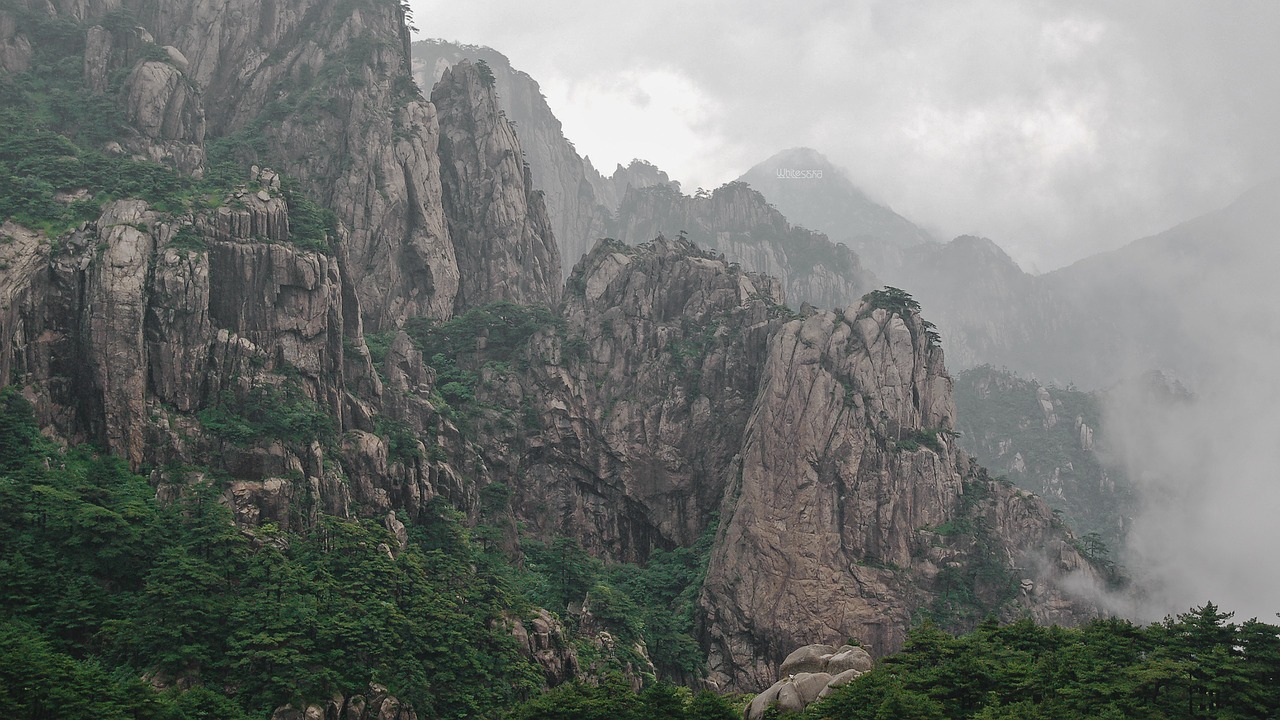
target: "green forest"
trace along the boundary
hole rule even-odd
[[[605,565],[572,541],[526,542],[521,561],[513,562],[495,540],[507,499],[501,486],[485,492],[481,523],[472,529],[443,500],[410,529],[408,548],[392,555],[395,538],[376,522],[325,517],[299,533],[264,525],[251,532],[237,528],[220,497],[223,481],[213,475],[183,487],[178,500],[162,504],[147,479],[128,471],[121,461],[86,447],[65,448],[41,436],[26,400],[11,388],[0,391],[0,702],[11,718],[265,718],[281,704],[363,692],[372,682],[384,685],[425,718],[628,719],[739,718],[744,699],[691,692],[648,676],[637,694],[619,671],[635,657],[604,657],[586,641],[574,640],[592,682],[574,681],[539,695],[544,680],[537,666],[520,654],[505,623],[542,605],[559,613],[574,631],[574,608],[589,597],[594,619],[626,643],[645,642],[661,676],[697,676],[702,662],[695,636],[695,603],[709,538],[688,549],[656,553],[647,565]],[[809,719],[1006,718],[1275,718],[1280,710],[1280,627],[1255,620],[1237,622],[1210,603],[1147,628],[1111,618],[1074,629],[1036,627],[1029,619],[1002,626],[989,618],[968,635],[953,636],[926,622],[913,631],[904,649],[802,714]]]
[[[408,548],[392,555],[397,540],[377,522],[323,516],[305,531],[286,532],[268,523],[251,531],[238,528],[220,498],[226,479],[195,471],[175,502],[161,503],[147,478],[131,473],[121,461],[88,447],[64,448],[40,435],[24,396],[9,387],[0,391],[0,684],[0,703],[13,718],[265,718],[280,705],[363,693],[373,682],[384,686],[426,718],[545,717],[546,700],[533,700],[545,682],[539,667],[520,654],[509,629],[511,619],[531,616],[536,604],[559,611],[574,630],[568,607],[592,594],[594,620],[626,643],[647,642],[659,667],[696,673],[701,662],[693,631],[693,603],[705,563],[705,547],[656,553],[647,565],[606,564],[592,559],[574,542],[528,543],[526,561],[514,562],[493,542],[507,499],[500,485],[487,489],[481,525],[469,529],[448,503],[437,498],[428,517],[410,526]],[[597,686],[569,685],[560,694],[580,692],[585,708],[615,694],[633,703],[660,702],[727,709],[723,702],[656,685],[638,697],[619,684],[628,656],[608,656],[580,640],[578,655],[603,681]]]

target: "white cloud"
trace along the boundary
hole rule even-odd
[[[1153,232],[1222,204],[1262,179],[1280,174],[1280,49],[1273,36],[1280,23],[1280,3],[1205,4],[1188,0],[1065,3],[952,0],[775,3],[764,0],[694,3],[667,0],[625,5],[558,0],[535,4],[493,0],[464,3],[417,0],[416,22],[423,34],[494,46],[541,82],[573,141],[596,161],[645,156],[691,187],[725,182],[781,148],[813,145],[847,168],[865,190],[917,221],[950,234],[970,232],[992,236],[1020,260],[1046,270]]]

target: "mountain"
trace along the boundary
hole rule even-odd
[[[788,226],[787,220],[754,193],[735,186],[716,190],[712,199],[680,195],[679,185],[654,165],[640,160],[616,167],[611,176],[602,176],[587,158],[580,157],[547,104],[535,79],[512,67],[508,58],[491,48],[430,40],[413,43],[415,75],[424,88],[437,82],[452,64],[469,60],[483,61],[493,75],[499,104],[516,125],[535,188],[542,190],[566,271],[601,238],[608,235],[633,245],[649,241],[662,232],[673,236],[686,229],[691,239],[705,247],[714,247],[749,270],[772,274],[782,279],[786,300],[795,304],[806,302],[823,307],[843,306],[877,285],[875,278],[863,269],[857,254],[835,244],[819,234]],[[910,224],[886,210],[889,225],[906,227]],[[834,169],[827,177],[838,178]]]
[[[682,235],[701,246],[722,252],[725,258],[752,271],[770,274],[780,279],[787,302],[797,306],[807,303],[820,307],[840,307],[878,286],[874,277],[862,268],[859,258],[845,246],[832,243],[824,236],[792,225],[757,192],[742,183],[730,183],[710,193],[687,197],[669,186],[660,185],[627,192],[618,210],[612,236],[629,244],[638,244],[659,234]]]
[[[619,165],[610,177],[601,175],[587,158],[580,157],[573,144],[564,135],[562,126],[548,105],[537,82],[527,74],[514,68],[507,57],[491,48],[453,43],[440,40],[425,40],[412,43],[413,75],[422,88],[431,88],[443,77],[449,67],[460,62],[483,62],[493,81],[501,111],[518,129],[525,165],[531,169],[534,188],[542,193],[562,255],[563,276],[605,235],[610,221],[628,187],[636,188],[672,184],[667,175],[650,164],[635,159],[627,168]]]
[[[1072,387],[1045,386],[991,366],[979,366],[956,375],[957,426],[961,446],[992,472],[1007,476],[1013,483],[1044,498],[1083,537],[1097,535],[1095,553],[1104,548],[1120,549],[1128,526],[1138,509],[1136,492],[1116,456],[1115,440],[1105,422],[1106,394],[1086,393]]]
[[[405,9],[399,2],[314,0],[290,5],[229,0],[218,7],[173,1],[87,4],[78,0],[0,4],[0,523],[4,656],[40,655],[41,676],[21,679],[72,715],[71,686],[78,698],[109,684],[115,706],[176,707],[172,716],[489,717],[569,679],[630,684],[634,690],[660,677],[754,691],[774,681],[788,652],[803,644],[856,638],[876,657],[899,649],[916,617],[964,630],[988,614],[1075,624],[1099,611],[1073,591],[1101,578],[1044,502],[990,477],[955,445],[956,406],[935,330],[903,291],[878,291],[817,312],[781,303],[783,282],[833,295],[867,290],[854,254],[788,223],[751,189],[732,184],[709,197],[627,187],[629,228],[668,216],[714,235],[744,255],[785,264],[779,281],[681,238],[600,240],[561,284],[555,220],[525,165],[522,126],[500,108],[500,85],[493,67],[461,60],[445,70],[426,98],[410,77]],[[618,177],[660,181],[655,168],[634,164]],[[667,192],[670,205],[641,207],[644,192]]]
[[[1205,340],[1215,332],[1208,308],[1221,304],[1216,294],[1227,288],[1245,304],[1272,297],[1263,267],[1276,257],[1275,229],[1280,223],[1280,181],[1262,184],[1229,206],[1156,235],[1041,276],[1026,274],[994,241],[965,235],[946,243],[935,243],[904,219],[873,203],[825,158],[811,150],[791,150],[774,156],[742,176],[792,220],[855,247],[866,268],[883,282],[909,290],[940,327],[944,345],[955,368],[992,364],[1047,381],[1100,389],[1152,368],[1169,368],[1193,383],[1206,377],[1214,366],[1220,349]],[[1266,318],[1280,317],[1280,309],[1265,301],[1254,315]],[[780,179],[779,171],[798,171]]]
[[[1045,293],[993,241],[967,236],[938,244],[928,233],[883,205],[877,204],[849,180],[847,174],[814,149],[798,148],[780,152],[753,167],[739,179],[758,191],[792,221],[826,234],[835,242],[853,248],[867,273],[883,283],[910,291],[942,329],[943,344],[956,367],[965,368],[989,361],[1024,368],[1016,353],[1034,347],[1039,338],[1027,320],[1032,308],[1046,303]]]
[[[827,234],[834,242],[848,244],[864,262],[889,282],[894,283],[893,268],[901,263],[900,253],[908,248],[934,241],[928,233],[888,208],[873,201],[850,181],[846,173],[817,151],[809,148],[795,148],[782,151],[759,163],[738,178],[760,192],[793,222]]]

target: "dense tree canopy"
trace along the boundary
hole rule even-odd
[[[844,720],[881,718],[1018,719],[1135,718],[1165,719],[1198,718],[1276,718],[1280,707],[1280,627],[1252,620],[1237,624],[1211,603],[1145,628],[1120,619],[1097,620],[1079,629],[1045,628],[1026,620],[1003,626],[989,620],[967,635],[955,638],[927,624],[915,630],[903,650],[806,712],[806,718]]]

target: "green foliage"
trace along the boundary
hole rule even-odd
[[[720,326],[716,321],[701,325],[689,318],[681,317],[681,334],[668,343],[666,350],[672,360],[678,375],[693,388],[697,387],[701,380],[702,365],[706,355],[714,345],[716,333]]]
[[[168,244],[168,247],[196,252],[203,252],[207,250],[207,244],[197,231],[194,226],[188,225],[183,225],[175,234]]]
[[[1004,626],[986,621],[968,635],[953,637],[926,623],[912,631],[902,652],[884,659],[875,669],[807,709],[805,718],[832,720],[872,718],[954,718],[958,719],[1057,718],[1271,718],[1280,706],[1280,691],[1275,681],[1280,671],[1280,628],[1252,620],[1243,624],[1230,623],[1230,617],[1210,604],[1145,628],[1118,619],[1098,620],[1077,629],[1037,626],[1028,619]]]
[[[725,698],[712,692],[703,690],[694,695],[686,711],[686,720],[737,720],[742,715],[734,709]]]
[[[491,68],[485,60],[481,59],[476,61],[475,66],[483,84],[487,87],[494,87],[496,80]]]
[[[159,505],[149,484],[117,461],[84,449],[62,450],[38,435],[28,407],[12,389],[0,393],[0,618],[0,699],[11,717],[124,718],[215,718],[266,717],[279,704],[363,693],[372,680],[384,684],[423,717],[453,718],[491,716],[533,693],[541,679],[500,626],[513,601],[485,569],[456,513],[437,502],[410,532],[410,546],[393,559],[377,547],[394,541],[380,524],[323,517],[313,527],[294,533],[263,525],[251,537],[235,527],[217,482],[187,486],[174,504]],[[139,678],[152,672],[195,684],[189,691],[157,692]]]
[[[527,350],[529,339],[542,330],[563,327],[563,322],[545,307],[522,306],[505,300],[467,311],[443,323],[433,318],[410,318],[403,327],[436,373],[436,391],[444,406],[438,409],[466,427],[468,418],[483,409],[497,409],[505,413],[511,412],[511,408],[494,408],[476,401],[481,371],[485,369],[501,370]]]
[[[118,71],[106,93],[93,92],[83,80],[84,27],[64,18],[53,18],[14,7],[20,28],[31,39],[37,55],[29,73],[0,76],[0,219],[8,219],[55,236],[98,216],[104,203],[123,198],[139,198],[161,213],[181,213],[217,206],[227,194],[245,181],[248,165],[266,153],[261,125],[208,143],[208,168],[202,178],[191,177],[163,165],[105,153],[105,145],[126,135],[128,128],[119,98],[120,84],[129,69]],[[290,211],[291,240],[301,248],[329,252],[337,216],[308,199],[288,177],[282,188]],[[115,32],[131,33],[138,23],[130,11],[118,8],[101,21]],[[168,53],[156,44],[140,44],[136,59],[169,62]],[[180,247],[194,251],[203,248],[183,241]]]
[[[894,441],[893,448],[897,451],[905,451],[914,452],[924,447],[939,453],[943,452],[944,448],[939,436],[944,434],[955,435],[942,428],[925,428],[923,429],[913,429],[907,432],[900,438]]]
[[[1018,580],[1008,566],[984,510],[984,503],[990,496],[990,482],[981,479],[965,483],[960,506],[952,520],[933,530],[937,534],[948,538],[966,548],[967,561],[959,564],[949,564],[940,569],[936,581],[935,597],[928,606],[918,611],[920,617],[950,630],[967,630],[976,626],[980,620],[1006,610],[1006,605],[1018,595]]]
[[[898,314],[905,319],[920,313],[921,306],[910,294],[903,290],[892,286],[886,286],[882,289],[870,292],[862,299],[868,303],[868,310],[882,309],[894,314]],[[941,336],[932,322],[921,320],[926,341],[929,347],[938,347],[941,343]]]
[[[412,318],[405,322],[405,330],[422,351],[424,357],[431,358],[438,354],[450,360],[479,353],[483,342],[483,356],[487,361],[510,362],[533,335],[543,329],[557,326],[560,322],[551,310],[544,307],[523,306],[507,301],[502,301],[470,310],[443,323],[431,318]]]
[[[411,426],[404,422],[379,415],[375,420],[375,432],[386,440],[389,448],[389,458],[393,461],[397,461],[407,464],[411,464],[416,460],[424,459],[425,455],[416,433]]]
[[[294,382],[287,382],[280,386],[264,383],[253,385],[245,394],[225,390],[219,394],[214,405],[199,412],[198,416],[204,428],[216,436],[239,445],[246,445],[263,440],[274,440],[307,446],[314,441],[329,443],[333,441],[333,421],[320,405],[306,396]]]
[[[513,720],[735,720],[742,716],[723,697],[704,691],[691,698],[687,691],[665,683],[652,683],[640,693],[634,693],[619,674],[607,674],[595,685],[575,682],[560,686],[519,706],[512,714]]]
[[[304,194],[294,178],[285,178],[280,185],[289,210],[290,242],[303,249],[312,250],[323,253],[332,252],[331,242],[337,235],[337,216],[331,209],[321,207]]]
[[[366,333],[364,337],[366,345],[369,351],[371,361],[376,369],[380,371],[386,360],[386,357],[391,345],[394,341],[396,333],[393,331],[378,333]]]
[[[1054,508],[1062,511],[1066,522],[1079,536],[1098,533],[1099,549],[1123,545],[1123,519],[1135,513],[1136,498],[1124,467],[1107,461],[1107,430],[1100,396],[1070,387],[1048,386],[1058,423],[1048,424],[1038,399],[1040,383],[988,365],[963,371],[955,376],[955,400],[957,408],[957,429],[962,431],[961,446],[983,465],[1006,474],[1018,486],[1041,495]],[[1080,430],[1074,421],[1078,417],[1091,428],[1097,449],[1082,447]],[[1096,558],[1101,569],[1113,559],[1100,555]],[[1122,569],[1112,567],[1116,582],[1121,581]],[[1014,456],[1021,456],[1023,465],[1010,467]]]
[[[34,62],[31,71],[20,75],[0,77],[0,157],[0,216],[55,235],[96,215],[104,201],[131,196],[145,200],[161,211],[180,211],[207,189],[200,182],[161,165],[105,155],[100,148],[110,140],[122,135],[125,125],[123,113],[112,96],[91,93],[83,84],[83,34],[75,25],[60,21],[28,17],[25,22],[43,61]],[[78,202],[57,199],[57,194],[87,191],[92,199]]]
[[[559,538],[549,545],[533,541],[523,542],[526,559],[525,571],[516,581],[533,603],[563,614],[590,597],[588,605],[593,616],[628,645],[638,641],[645,642],[650,658],[661,674],[699,675],[703,669],[704,658],[695,637],[697,618],[697,596],[701,590],[717,523],[713,519],[706,532],[692,547],[671,550],[655,549],[645,564],[622,563],[607,565],[592,557],[573,539]]]
[[[882,309],[906,317],[919,313],[921,308],[918,302],[907,292],[898,288],[886,285],[883,289],[870,292],[863,299],[868,302],[870,309]]]

